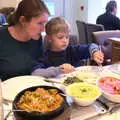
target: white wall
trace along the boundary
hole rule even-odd
[[[19,0],[0,0],[0,8],[3,7],[5,7],[10,6],[15,7],[16,5]]]
[[[89,0],[64,0],[64,7],[65,7],[64,10],[63,15],[60,16],[63,16],[68,20],[70,24],[72,29],[71,30],[72,34],[77,34],[76,20],[81,20],[86,21],[87,19],[87,8],[88,10],[87,5],[87,1]],[[9,6],[13,6],[15,7],[19,0],[0,0],[0,7]],[[57,0],[55,1],[59,3],[57,5],[58,9],[63,3],[61,0]],[[84,10],[82,11],[80,10],[80,6],[84,5],[82,6],[84,6]],[[62,2],[60,4],[59,1],[60,1]],[[58,13],[55,14],[59,15]],[[44,0],[47,1],[49,0]],[[50,0],[53,1],[55,0]],[[61,7],[60,9],[62,9]]]
[[[88,0],[88,15],[87,19],[88,17],[87,21],[91,23],[96,23],[96,20],[99,15],[105,12],[106,3],[111,0],[98,0],[100,1],[96,0]]]
[[[120,19],[120,0],[116,0],[117,2],[117,15]]]
[[[59,8],[61,11],[61,13],[56,13],[56,15],[60,15],[65,17],[69,22],[70,24],[72,29],[71,30],[72,34],[76,34],[78,33],[76,24],[76,20],[87,21],[85,22],[95,23],[97,16],[103,13],[104,11],[105,6],[107,1],[110,1],[108,0],[44,0],[47,1],[54,1],[56,2],[58,6],[56,7]],[[0,7],[7,6],[13,6],[15,7],[19,0],[0,0]],[[81,10],[81,6],[85,7],[83,8],[85,9]],[[64,6],[65,7],[61,7],[62,3]],[[64,13],[63,10],[60,9],[64,9]],[[63,15],[60,14],[62,13]]]
[[[88,0],[65,0],[65,15],[64,15],[67,20],[68,20],[70,24],[72,29],[71,28],[71,32],[74,34],[77,34],[76,20],[80,20],[87,21],[87,13],[88,15],[87,10],[88,9],[87,4]],[[81,6],[84,6],[84,10],[82,12],[80,9]]]

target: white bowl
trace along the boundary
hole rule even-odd
[[[95,85],[84,83],[74,83],[72,84],[67,86],[66,89],[66,93],[73,98],[73,101],[77,104],[81,106],[87,106],[92,104],[101,94],[101,92],[99,88]]]
[[[107,99],[111,101],[116,103],[120,103],[120,95],[117,95],[104,92],[106,91],[100,90],[103,92],[103,96]]]
[[[100,83],[100,80],[104,79],[107,78],[109,79],[110,77],[102,77],[104,78],[99,79],[97,82],[98,87],[101,89],[101,93],[102,92],[104,97],[109,100],[116,103],[120,103],[120,94],[113,94],[108,92],[102,88],[103,86],[103,84],[101,88],[99,81]],[[107,79],[104,81],[106,82],[107,80]],[[113,78],[115,77],[111,77],[112,78]],[[115,79],[117,79],[116,77]],[[105,84],[106,83],[104,83],[104,84]],[[111,84],[112,84],[112,83],[111,82]],[[106,86],[106,88],[107,88],[107,87]]]

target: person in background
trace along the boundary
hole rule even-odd
[[[7,24],[9,15],[16,10],[15,9],[14,7],[4,7],[0,9],[0,15],[2,19],[2,25]]]
[[[104,56],[102,52],[101,52],[96,44],[80,45],[69,45],[69,40],[70,28],[68,22],[64,19],[60,17],[55,17],[57,18],[53,18],[46,24],[45,28],[46,32],[46,40],[48,41],[48,45],[49,45],[48,49],[45,51],[44,56],[42,59],[41,58],[37,64],[36,62],[36,66],[34,66],[31,74],[45,77],[54,77],[62,73],[67,73],[71,72],[75,70],[75,67],[81,66],[82,64],[81,60],[90,58],[90,57],[98,63],[102,63],[104,58]]]
[[[101,24],[104,25],[105,30],[120,30],[120,19],[116,16],[117,10],[117,5],[116,1],[112,0],[113,1],[109,1],[106,6],[106,12],[103,14],[99,16],[98,17],[96,21],[97,24]]]
[[[7,21],[6,22],[6,18],[4,14],[0,13],[0,25],[4,25]]]
[[[43,55],[42,48],[42,39],[41,32],[43,32],[45,27],[45,24],[48,20],[48,18],[50,14],[47,7],[46,6],[42,0],[21,0],[16,10],[12,16],[11,17],[10,26],[1,28],[0,31],[0,78],[3,80],[5,80],[12,77],[23,75],[29,75],[32,69],[39,57]]]

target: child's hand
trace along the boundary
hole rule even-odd
[[[61,71],[64,73],[67,73],[72,72],[76,69],[70,64],[64,63],[66,64],[63,64],[59,66]]]
[[[98,63],[103,63],[104,59],[104,55],[101,51],[97,51],[93,53],[93,60]]]

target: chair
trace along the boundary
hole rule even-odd
[[[99,31],[103,31],[104,30],[104,26],[99,24],[96,24],[86,23],[87,35],[87,41],[88,43],[92,43],[95,42],[93,36],[93,32]]]
[[[86,27],[86,23],[82,21],[76,20],[77,27],[79,36],[79,43],[82,44],[87,44],[87,38]]]
[[[95,24],[88,23],[78,20],[76,20],[77,28],[78,28],[79,38],[79,43],[82,44],[87,44],[93,42],[94,42],[93,35],[92,33],[98,31],[103,31],[104,30],[104,26],[103,25]]]
[[[79,42],[76,35],[71,34],[69,40],[69,45],[74,45],[79,44]]]
[[[97,44],[101,45],[103,53],[104,53],[105,58],[104,62],[105,66],[107,64],[109,64],[107,60],[111,60],[112,56],[112,44],[110,40],[109,39],[109,38],[114,37],[120,38],[120,31],[118,30],[112,30],[114,31],[110,30],[112,31],[103,31],[93,32],[94,39]]]

